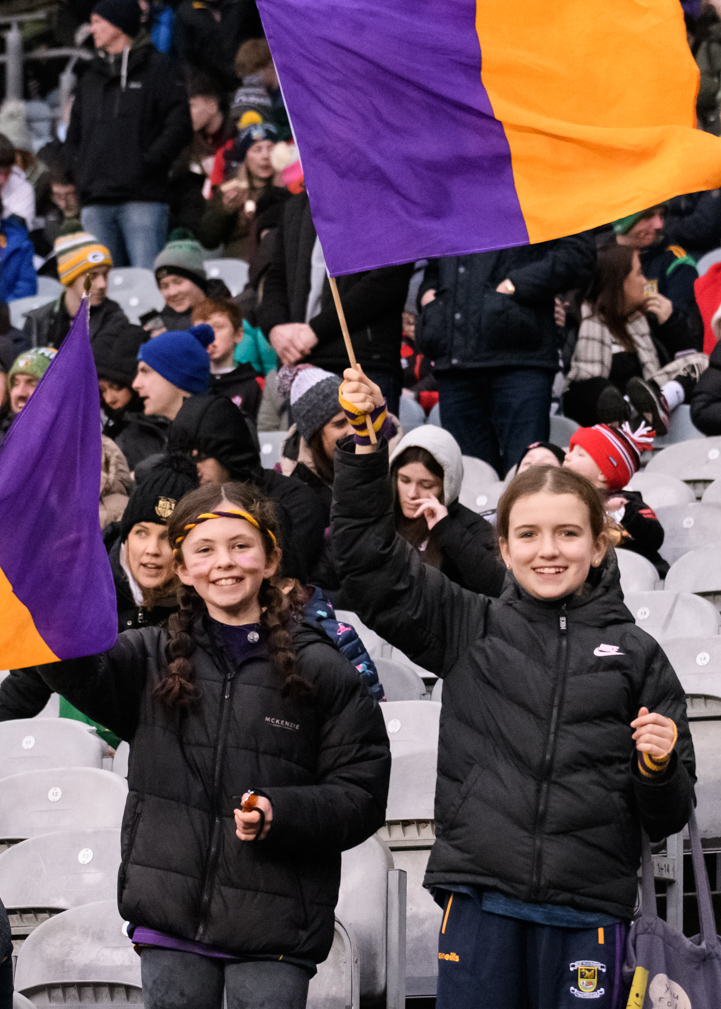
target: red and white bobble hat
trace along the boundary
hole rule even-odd
[[[570,439],[569,447],[580,446],[593,458],[606,480],[608,491],[617,491],[625,487],[640,467],[641,452],[650,451],[655,433],[644,422],[635,432],[625,423],[620,430],[603,424],[578,429]]]

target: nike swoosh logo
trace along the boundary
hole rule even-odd
[[[602,657],[624,655],[625,653],[620,652],[618,646],[601,644],[594,649],[594,655],[598,657]]]

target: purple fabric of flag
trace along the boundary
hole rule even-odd
[[[117,615],[114,583],[99,524],[99,504],[101,469],[101,418],[97,376],[89,341],[89,302],[84,300],[70,331],[30,399],[14,421],[0,449],[0,567],[13,587],[13,593],[29,610],[40,635],[58,659],[73,658],[104,651],[113,646],[117,636]]]
[[[433,248],[438,256],[478,251],[481,232],[487,249],[528,243],[528,234],[514,184],[510,152],[502,123],[496,120],[481,80],[481,53],[475,26],[476,0],[396,0],[384,10],[383,32],[373,23],[379,7],[360,0],[338,0],[329,19],[327,2],[302,0],[302,17],[298,3],[281,0],[260,0],[258,4],[281,82],[294,99],[290,113],[292,131],[303,139],[301,154],[311,207],[331,276],[409,261],[408,248]],[[363,86],[363,104],[355,105],[347,82],[353,71]],[[356,227],[365,207],[370,211],[365,229]],[[430,129],[418,130],[419,119]],[[322,189],[322,201],[313,196]]]

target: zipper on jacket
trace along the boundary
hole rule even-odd
[[[558,613],[559,639],[557,672],[551,717],[542,766],[535,826],[530,895],[532,899],[537,899],[540,888],[541,863],[543,839],[548,802],[548,794],[554,761],[560,713],[566,681],[568,660],[567,655],[567,643],[568,621],[565,603]]]

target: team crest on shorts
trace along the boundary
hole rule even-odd
[[[596,961],[584,961],[571,962],[569,970],[577,972],[577,980],[578,988],[571,986],[570,991],[576,997],[586,999],[594,999],[602,997],[605,993],[605,988],[598,988],[599,978],[599,971],[606,973],[606,965]]]

